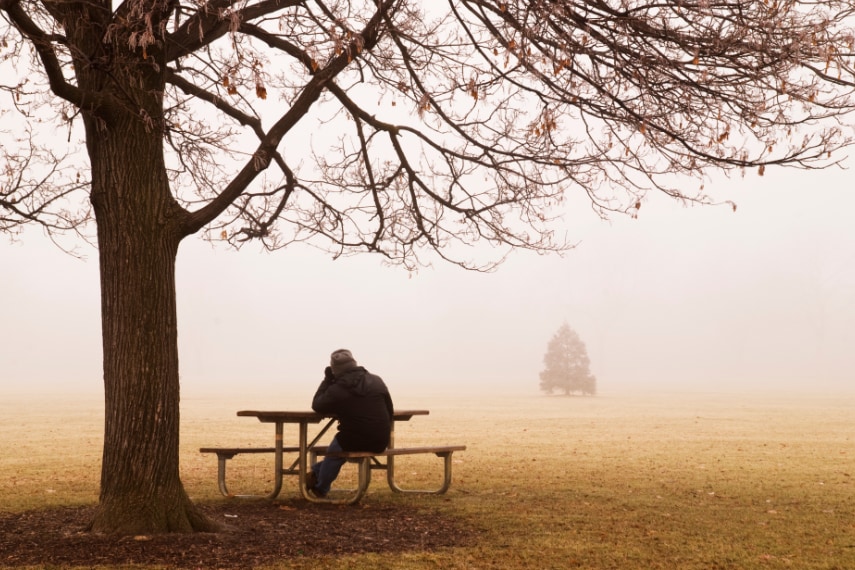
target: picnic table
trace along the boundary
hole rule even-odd
[[[326,447],[317,444],[338,419],[333,416],[325,416],[311,410],[275,411],[242,410],[237,412],[238,417],[256,417],[261,423],[274,424],[274,447],[204,447],[199,450],[203,453],[216,453],[218,460],[218,486],[222,495],[229,497],[252,497],[256,495],[232,495],[226,484],[226,462],[238,454],[272,453],[274,457],[273,465],[274,475],[273,490],[264,497],[274,500],[282,491],[283,475],[297,475],[300,492],[303,498],[311,502],[324,503],[351,504],[358,502],[366,493],[371,477],[371,470],[386,470],[388,483],[393,492],[444,494],[450,486],[452,473],[452,453],[465,450],[464,445],[450,445],[395,448],[394,435],[394,425],[401,421],[408,421],[415,416],[428,415],[429,410],[395,410],[389,447],[384,452],[339,452],[334,454],[358,463],[358,485],[342,498],[332,494],[326,497],[317,497],[307,491],[306,480],[308,471],[318,455],[332,455]],[[395,456],[413,454],[433,454],[444,460],[442,484],[438,488],[425,490],[401,488],[395,480]],[[285,424],[298,424],[296,445],[288,446],[284,444]],[[320,430],[309,441],[309,424],[322,424]],[[289,467],[285,467],[285,454],[296,454],[296,458]]]

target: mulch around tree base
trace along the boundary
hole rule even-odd
[[[85,527],[93,515],[94,507],[66,507],[20,513],[0,513],[0,567],[36,565],[76,566],[147,564],[179,569],[211,568],[228,569],[245,569],[298,557],[429,550],[465,545],[474,541],[474,531],[468,530],[462,523],[436,511],[408,506],[364,503],[353,506],[316,505],[300,500],[278,502],[238,500],[198,506],[212,519],[230,525],[227,532],[118,537],[85,532]]]

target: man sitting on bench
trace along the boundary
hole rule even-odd
[[[349,350],[339,349],[331,354],[330,365],[325,370],[325,376],[313,397],[312,410],[324,415],[336,416],[339,422],[338,431],[328,447],[328,452],[352,451],[383,452],[389,445],[393,419],[393,406],[390,394],[382,379],[359,366]],[[327,495],[333,482],[337,477],[346,459],[327,455],[323,460],[313,465],[307,476],[307,490],[315,496],[323,498]]]

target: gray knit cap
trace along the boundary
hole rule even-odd
[[[355,368],[358,366],[351,352],[345,349],[339,349],[331,353],[330,364],[333,374],[337,376],[347,371]]]

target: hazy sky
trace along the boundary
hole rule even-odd
[[[381,375],[393,389],[430,392],[498,386],[536,392],[547,341],[565,320],[585,340],[601,393],[627,389],[787,389],[803,386],[826,392],[855,391],[855,232],[852,221],[855,205],[851,171],[803,172],[777,169],[735,180],[718,178],[705,184],[708,192],[738,202],[736,213],[725,207],[683,207],[660,196],[644,203],[638,219],[599,220],[582,201],[574,201],[563,226],[578,247],[562,257],[515,254],[494,274],[478,274],[441,264],[411,276],[368,255],[335,261],[322,252],[302,246],[273,254],[216,249],[196,238],[185,240],[178,257],[179,334],[183,395],[228,395],[238,390],[257,391],[304,385],[311,394],[333,348],[350,347],[360,364]],[[66,256],[35,230],[13,245],[1,236],[3,325],[0,329],[3,389],[27,388],[96,391],[102,389],[97,254],[91,249],[85,262]]]

